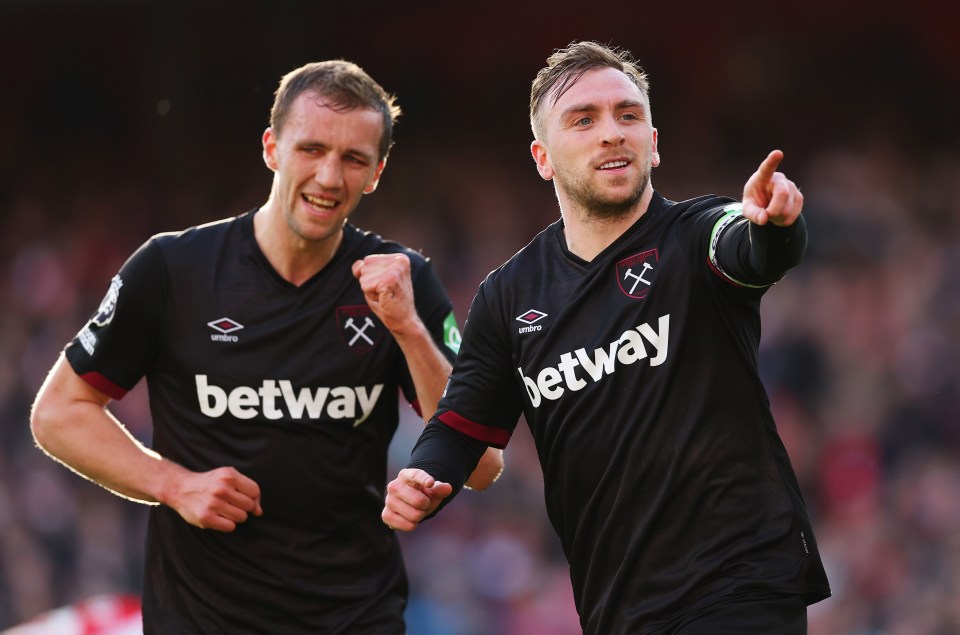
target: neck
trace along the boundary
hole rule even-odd
[[[342,240],[343,234],[341,229],[325,240],[308,240],[299,236],[290,229],[282,211],[271,198],[255,214],[253,220],[255,238],[260,249],[270,264],[279,275],[292,284],[300,286],[324,268],[332,259]]]
[[[646,212],[652,199],[653,189],[649,185],[635,206],[621,215],[615,217],[601,216],[568,201],[561,201],[561,211],[564,222],[564,234],[568,250],[588,263],[615,241]]]

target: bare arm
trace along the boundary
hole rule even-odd
[[[81,475],[125,498],[149,504],[165,504],[173,508],[188,522],[198,527],[231,531],[250,514],[262,515],[259,486],[230,466],[201,473],[193,472],[159,455],[141,444],[106,408],[110,398],[78,377],[62,354],[39,391],[31,413],[31,429],[38,446],[54,459]]]
[[[358,279],[368,304],[395,338],[404,354],[416,391],[424,423],[428,422],[436,410],[452,367],[450,363],[439,349],[416,311],[409,259],[403,254],[374,254],[354,263],[353,272]],[[502,449],[488,448],[467,483],[468,487],[479,491],[488,487],[501,475],[504,465]]]

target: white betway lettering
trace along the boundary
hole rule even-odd
[[[558,400],[566,390],[579,391],[589,383],[584,378],[577,375],[576,368],[581,366],[593,382],[599,382],[604,376],[615,373],[617,364],[629,365],[649,357],[644,341],[653,346],[655,354],[649,360],[650,367],[662,364],[667,359],[669,338],[669,313],[658,318],[657,331],[647,322],[624,332],[621,336],[604,347],[596,348],[590,355],[584,347],[561,355],[559,364],[555,367],[547,367],[529,376],[525,375],[521,366],[517,368],[533,407],[539,407],[543,399]]]
[[[325,415],[332,419],[355,419],[354,426],[363,423],[372,412],[383,390],[383,384],[375,384],[368,393],[367,386],[318,387],[314,389],[305,386],[296,391],[289,380],[264,379],[260,387],[239,386],[227,393],[225,389],[209,383],[206,375],[195,375],[200,411],[211,418],[218,418],[228,413],[238,419],[251,419],[261,414],[267,419],[276,420],[287,416],[292,419],[319,419]]]

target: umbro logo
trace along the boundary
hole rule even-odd
[[[245,327],[243,325],[227,317],[224,317],[207,323],[208,326],[219,332],[209,335],[212,341],[236,342],[240,339],[235,335],[231,334]]]
[[[535,331],[539,331],[542,329],[542,325],[535,323],[545,318],[548,314],[535,309],[531,309],[514,318],[527,326],[519,327],[518,332],[521,334]]]

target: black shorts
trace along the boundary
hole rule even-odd
[[[727,597],[691,613],[678,620],[676,624],[663,632],[673,635],[807,635],[807,606],[804,597],[795,595],[773,595],[766,593],[750,593]]]

